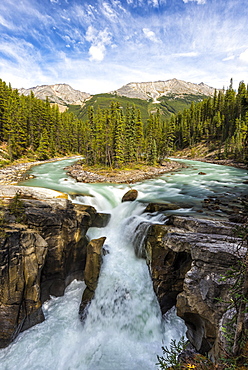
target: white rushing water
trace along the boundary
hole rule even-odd
[[[70,193],[75,202],[90,204],[100,211],[111,213],[111,219],[108,225],[103,229],[91,228],[88,233],[90,238],[107,237],[104,247],[108,252],[104,257],[97,289],[83,325],[77,314],[85,283],[74,281],[67,289],[64,297],[54,298],[44,304],[45,321],[23,333],[7,348],[0,351],[0,369],[9,370],[70,370],[78,369],[85,370],[156,370],[157,355],[161,355],[161,345],[168,346],[171,339],[179,339],[186,329],[173,310],[163,319],[152,285],[152,281],[145,260],[135,256],[134,246],[139,249],[149,223],[164,223],[165,215],[143,213],[147,202],[179,201],[186,206],[178,211],[187,214],[194,213],[194,209],[205,196],[223,192],[245,191],[242,181],[247,178],[247,172],[226,167],[199,163],[190,161],[195,166],[173,174],[166,174],[157,179],[131,185],[139,191],[138,201],[121,203],[121,198],[130,187],[126,185],[92,184],[79,184],[66,176],[62,169],[73,160],[62,161],[34,167],[32,172],[37,178],[27,181],[27,185],[48,187]],[[198,176],[199,168],[208,174],[204,176]]]

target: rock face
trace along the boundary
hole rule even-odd
[[[32,231],[19,228],[14,228],[6,232],[6,238],[1,241],[1,248],[0,259],[1,271],[0,282],[1,286],[0,295],[0,347],[5,347],[13,340],[20,331],[44,320],[41,304],[40,295],[40,278],[42,269],[44,265],[48,249],[48,243],[37,233]]]
[[[7,206],[5,214],[5,231],[1,236],[0,264],[1,268],[0,283],[1,288],[0,293],[0,347],[5,347],[13,340],[20,331],[28,328],[44,319],[42,311],[41,304],[52,295],[57,296],[63,295],[66,286],[74,279],[83,279],[87,253],[86,249],[88,242],[86,235],[88,228],[97,222],[98,227],[107,222],[107,218],[100,217],[92,206],[74,205],[67,199],[50,198],[44,199],[25,198],[22,193],[22,212],[21,217],[9,212]],[[11,191],[19,189],[21,187],[11,187]],[[27,188],[29,195],[32,188]],[[38,191],[36,187],[35,191],[36,197]],[[9,200],[4,196],[4,202]],[[61,193],[50,191],[54,193]]]
[[[95,239],[91,240],[87,247],[87,253],[86,264],[84,272],[84,279],[86,287],[83,293],[82,299],[79,310],[79,314],[82,320],[84,319],[87,313],[86,309],[90,303],[90,302],[94,296],[95,291],[97,286],[99,276],[102,263],[102,247],[106,238],[102,237],[103,238]]]
[[[121,96],[125,96],[131,98],[136,98],[144,100],[148,100],[151,99],[155,100],[164,95],[172,95],[175,97],[180,97],[191,94],[199,95],[214,96],[215,89],[203,83],[197,84],[180,80],[174,78],[166,81],[147,82],[135,83],[130,83],[126,85],[115,91],[111,92]]]
[[[26,89],[23,88],[18,90],[20,94],[26,95],[26,96],[30,95],[31,91],[33,92],[36,97],[42,100],[46,100],[46,96],[50,103],[54,103],[65,107],[69,104],[76,105],[81,105],[92,96],[90,94],[73,89],[70,85],[64,84],[56,84],[54,85],[47,85],[37,86],[32,88]]]
[[[149,230],[145,246],[146,250],[147,260],[151,273],[155,290],[163,313],[176,304],[178,314],[185,321],[187,328],[187,335],[194,347],[201,353],[209,352],[213,357],[218,356],[221,351],[221,337],[220,324],[227,307],[227,300],[232,282],[221,280],[228,268],[235,265],[244,251],[237,252],[237,247],[240,240],[233,238],[233,232],[234,224],[227,222],[223,222],[186,217],[172,216],[167,225],[152,225]]]

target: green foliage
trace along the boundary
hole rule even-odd
[[[187,342],[183,336],[178,342],[175,340],[171,340],[169,349],[168,347],[162,347],[163,352],[163,356],[157,356],[158,362],[156,365],[158,365],[160,369],[167,369],[169,368],[174,370],[181,369],[182,369],[182,365],[179,361],[178,357],[180,353],[181,353],[186,349],[187,343]]]
[[[232,89],[232,83],[225,93],[224,91],[215,92],[214,98],[208,98],[196,104],[192,102],[190,107],[175,115],[175,141],[176,149],[181,149],[192,146],[204,140],[211,149],[219,148],[218,158],[232,158],[244,162],[248,162],[248,92],[244,83],[242,81],[237,93]]]
[[[189,108],[192,102],[199,102],[203,100],[208,98],[208,97],[204,95],[200,95],[184,94],[183,96],[179,97],[172,94],[162,96],[157,100],[161,102],[160,103],[159,107],[166,118],[169,118],[171,114],[177,114],[177,113],[182,111],[185,109]]]
[[[25,218],[24,205],[23,201],[21,199],[21,192],[17,192],[13,198],[10,202],[8,207],[9,211],[10,214],[15,216],[17,222],[21,222],[24,221]]]
[[[46,130],[47,129],[44,129],[41,136],[40,140],[39,147],[38,147],[36,152],[39,160],[45,160],[49,158],[49,141],[48,134]]]
[[[83,138],[80,131],[83,123],[76,118],[74,114],[60,113],[57,106],[51,106],[48,100],[44,101],[35,98],[33,93],[28,96],[19,95],[18,91],[10,88],[0,79],[0,143],[7,143],[8,153],[8,158],[12,161],[22,157],[26,157],[32,153],[37,154],[39,159],[46,159],[56,154],[60,154],[64,155],[73,153],[78,154],[82,148],[83,144]]]
[[[93,96],[87,101],[83,107],[69,105],[69,112],[75,113],[78,118],[83,120],[87,120],[88,110],[91,106],[95,112],[99,108],[102,110],[108,110],[112,102],[117,103],[121,108],[124,114],[126,114],[125,110],[128,105],[130,106],[135,105],[138,110],[140,110],[142,120],[145,121],[149,116],[149,103],[145,100],[120,96],[113,94],[97,94]]]

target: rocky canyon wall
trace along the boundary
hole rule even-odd
[[[148,234],[145,247],[147,261],[151,274],[155,291],[163,314],[175,304],[177,310],[177,314],[184,320],[187,327],[187,336],[197,351],[203,354],[209,353],[213,359],[219,356],[223,346],[223,339],[222,327],[225,323],[225,315],[230,299],[230,289],[233,284],[233,279],[223,279],[228,269],[236,265],[245,252],[244,248],[239,248],[240,240],[232,235],[236,225],[230,222],[201,219],[197,219],[189,217],[171,216],[167,225],[151,225]]]
[[[90,226],[100,227],[107,223],[109,216],[97,213],[93,206],[75,205],[67,199],[60,198],[62,194],[46,189],[42,190],[22,187],[5,187],[1,186],[0,195],[4,204],[5,214],[1,232],[0,267],[0,347],[5,347],[22,331],[44,320],[41,304],[51,296],[62,296],[66,287],[74,278],[83,279],[85,266],[88,240],[85,234]],[[13,200],[16,192],[19,192],[17,208],[13,210],[8,206]]]

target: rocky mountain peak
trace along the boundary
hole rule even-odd
[[[125,96],[131,98],[138,98],[144,100],[148,100],[152,99],[155,101],[160,97],[166,95],[172,95],[175,97],[180,97],[191,94],[196,95],[200,95],[213,96],[215,89],[207,85],[202,82],[198,84],[187,82],[174,78],[166,81],[144,82],[133,82],[126,85],[115,91],[110,92],[121,96]]]
[[[58,104],[61,110],[65,110],[68,104],[77,105],[81,105],[92,96],[90,94],[73,89],[70,85],[66,84],[55,84],[53,85],[43,85],[34,87],[27,89],[22,88],[18,90],[20,94],[26,95],[26,96],[30,95],[31,91],[34,93],[35,97],[40,98],[38,99],[45,100],[47,96],[50,103]]]

